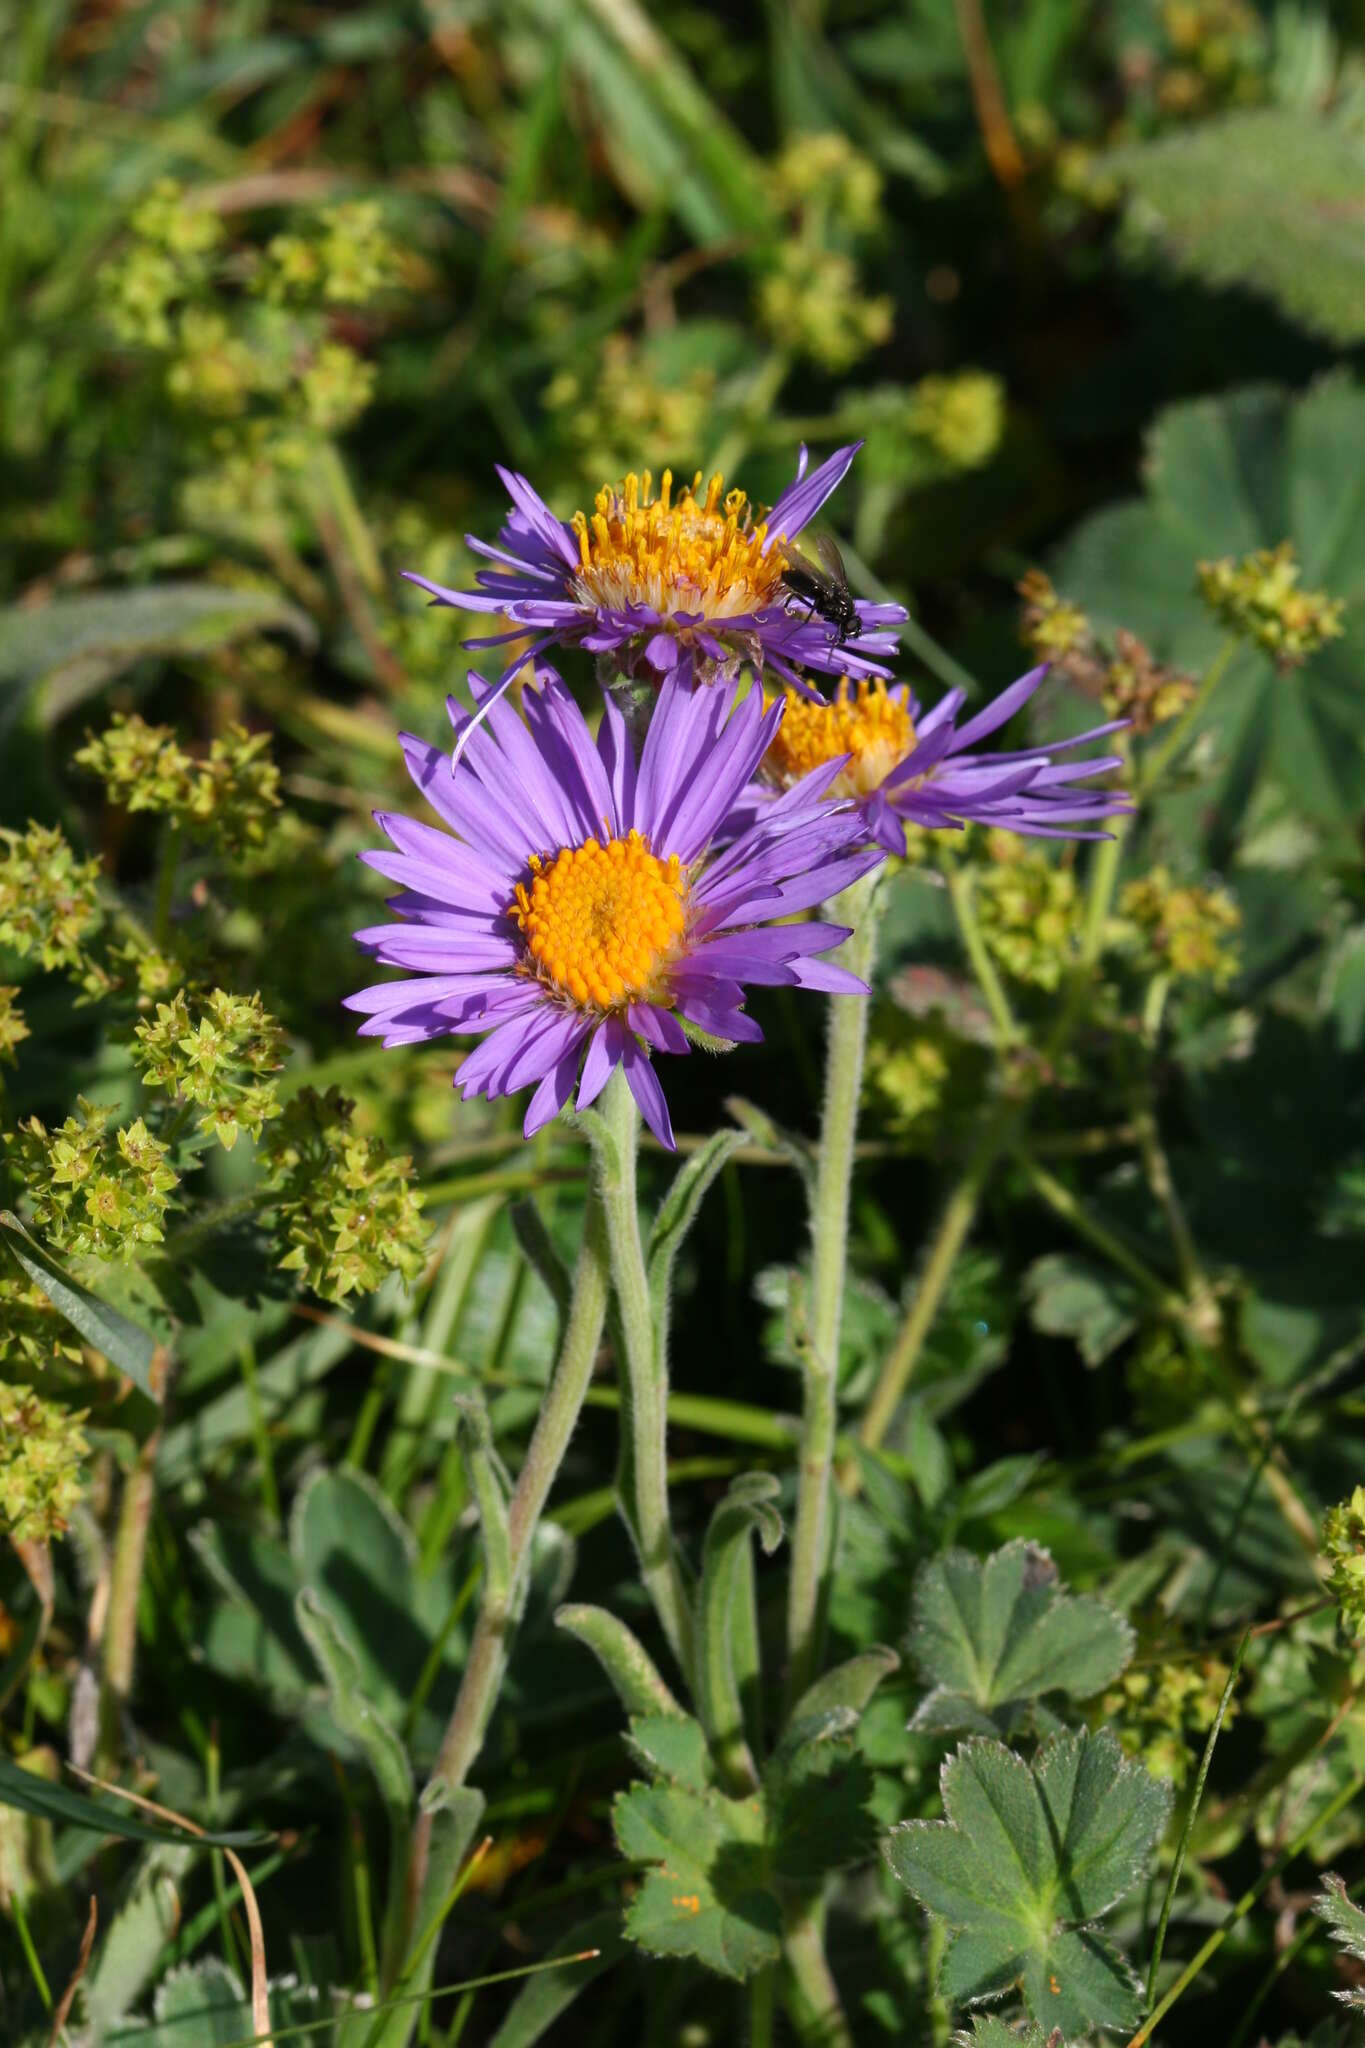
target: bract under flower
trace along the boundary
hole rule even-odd
[[[747,984],[784,984],[831,992],[864,992],[864,983],[819,957],[847,937],[846,927],[817,922],[773,923],[825,901],[880,861],[852,808],[825,800],[839,764],[827,764],[797,782],[715,858],[712,840],[781,727],[784,708],[730,682],[696,693],[676,673],[663,684],[638,763],[619,707],[608,697],[596,742],[573,698],[551,671],[524,696],[524,719],[479,678],[472,679],[489,731],[452,772],[447,754],[407,735],[401,739],[410,772],[450,832],[395,814],[376,814],[394,848],[361,856],[402,890],[388,905],[399,918],[355,935],[387,965],[408,969],[410,978],[376,984],[346,1000],[367,1019],[359,1029],[392,1045],[473,1031],[487,1034],[456,1073],[463,1094],[494,1097],[535,1085],[524,1128],[528,1137],[576,1097],[586,1108],[619,1063],[650,1128],[671,1147],[671,1122],[651,1055],[689,1051],[684,1021],[717,1038],[754,1042],[762,1033],[743,1008]],[[451,704],[456,730],[469,721]]]
[[[551,645],[575,644],[615,659],[623,672],[660,682],[671,674],[689,682],[722,678],[745,660],[801,693],[814,694],[808,674],[882,678],[889,674],[880,657],[894,654],[903,607],[857,601],[857,631],[841,630],[783,588],[784,544],[795,540],[846,475],[860,444],[851,444],[809,473],[803,447],[796,477],[763,519],[757,519],[743,491],[726,489],[719,475],[675,492],[672,475],[633,474],[599,492],[591,515],[580,512],[567,524],[555,516],[523,475],[498,469],[514,506],[495,547],[468,535],[468,545],[493,566],[477,571],[475,591],[456,591],[415,575],[409,576],[439,604],[506,616],[510,631],[470,643],[478,647],[526,641],[494,687],[496,697],[525,662]]]

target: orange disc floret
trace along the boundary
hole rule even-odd
[[[631,475],[597,493],[593,514],[575,513],[572,524],[580,555],[578,582],[592,605],[610,610],[647,605],[662,617],[682,613],[700,614],[709,620],[741,617],[781,602],[781,577],[787,562],[778,544],[765,549],[769,531],[763,522],[755,523],[744,491],[735,488],[726,494],[723,477],[714,474],[702,495],[702,473],[674,500],[672,472],[663,470],[655,496],[651,471]]]
[[[784,719],[765,757],[764,771],[769,779],[788,786],[831,759],[847,754],[852,758],[830,792],[835,795],[869,795],[915,746],[914,725],[905,702],[889,694],[883,681],[865,679],[841,681],[830,703],[815,703],[791,688],[786,690]]]
[[[687,889],[677,855],[660,860],[637,830],[621,838],[589,839],[547,858],[530,857],[531,882],[517,884],[510,914],[525,937],[529,964],[537,974],[579,1004],[606,1010],[648,997],[657,1002],[659,976],[686,925]]]

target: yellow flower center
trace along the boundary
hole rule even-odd
[[[584,603],[609,610],[648,605],[663,618],[687,612],[721,622],[781,602],[780,583],[786,560],[778,544],[764,553],[767,524],[755,523],[744,491],[725,492],[723,478],[715,474],[701,497],[702,472],[674,501],[672,472],[663,471],[655,497],[651,472],[627,475],[620,485],[599,490],[592,516],[577,511],[571,523],[579,545],[578,590]]]
[[[873,792],[916,745],[913,723],[905,703],[889,695],[882,680],[841,680],[831,703],[814,703],[793,689],[784,691],[786,706],[782,724],[765,757],[764,770],[768,778],[787,787],[827,761],[846,753],[852,757],[834,784],[830,794],[864,796]]]
[[[525,936],[529,954],[540,977],[578,1003],[608,1009],[650,996],[685,923],[687,891],[677,855],[661,861],[634,829],[624,838],[588,839],[581,846],[565,849],[552,858],[530,857],[530,885],[518,883],[509,912]]]

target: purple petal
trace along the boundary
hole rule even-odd
[[[806,456],[803,448],[796,478],[774,505],[766,522],[769,534],[774,539],[794,539],[820,509],[842,480],[863,444],[861,440],[839,450],[808,475],[804,472]]]
[[[677,1150],[664,1092],[650,1061],[633,1037],[625,1035],[622,1055],[628,1084],[647,1125],[662,1145],[670,1151]]]

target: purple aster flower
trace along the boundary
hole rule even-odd
[[[621,709],[608,697],[596,742],[573,698],[552,671],[544,671],[519,714],[480,678],[471,678],[488,732],[452,773],[449,755],[406,735],[401,740],[409,772],[451,832],[395,814],[376,814],[394,848],[361,856],[401,888],[389,905],[399,919],[355,934],[386,965],[409,970],[409,978],[378,983],[346,999],[367,1017],[360,1030],[394,1045],[452,1034],[487,1033],[455,1076],[462,1094],[494,1097],[535,1086],[524,1127],[527,1137],[564,1108],[577,1085],[577,1107],[591,1104],[618,1063],[647,1122],[665,1146],[674,1142],[653,1055],[689,1051],[683,1019],[716,1038],[754,1042],[763,1035],[743,1009],[746,984],[783,984],[834,992],[866,992],[864,983],[819,957],[848,936],[847,927],[817,922],[773,923],[825,900],[879,862],[852,808],[823,800],[840,764],[823,765],[778,798],[751,827],[712,858],[712,840],[782,725],[783,702],[765,709],[757,690],[738,702],[735,681],[694,693],[677,673],[665,680],[637,763]],[[456,731],[471,721],[451,702]]]
[[[1035,693],[1047,672],[1046,666],[1030,670],[972,718],[958,723],[966,693],[954,688],[926,714],[906,685],[887,687],[878,679],[841,683],[830,703],[811,703],[788,689],[785,718],[766,754],[758,780],[732,814],[730,829],[744,829],[782,792],[823,764],[838,763],[830,794],[856,799],[867,834],[889,852],[904,854],[906,824],[937,830],[978,822],[1028,835],[1076,838],[1108,837],[1095,826],[1104,818],[1132,811],[1132,800],[1120,791],[1077,787],[1093,776],[1123,765],[1119,754],[1070,758],[1074,751],[1127,725],[1116,720],[1044,748],[992,753],[976,752],[979,742],[1005,724]]]
[[[498,468],[513,508],[495,547],[468,535],[468,545],[493,565],[477,572],[475,591],[456,591],[411,574],[438,604],[506,616],[510,631],[468,643],[480,647],[534,639],[498,678],[494,698],[526,661],[553,644],[576,644],[614,660],[622,672],[657,682],[672,674],[690,682],[724,675],[742,660],[775,673],[787,686],[814,695],[806,672],[859,678],[888,676],[878,657],[894,654],[903,607],[856,601],[854,622],[838,625],[792,594],[782,582],[786,552],[847,474],[861,442],[841,449],[809,474],[803,446],[796,477],[765,517],[757,522],[744,493],[713,476],[703,495],[701,473],[675,498],[671,472],[663,471],[656,495],[650,471],[598,492],[592,515],[577,512],[568,524],[555,517],[524,476]]]

